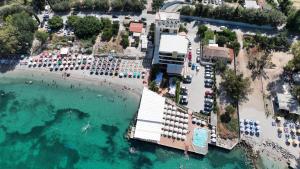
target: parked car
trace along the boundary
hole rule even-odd
[[[205,83],[205,87],[208,88],[212,88],[213,84],[214,83]]]
[[[204,107],[212,107],[213,103],[207,102],[205,102],[204,105]]]
[[[205,69],[211,69],[213,67],[210,65],[205,65]]]
[[[196,64],[192,64],[192,65],[191,69],[194,70],[195,70],[196,66]]]
[[[200,68],[197,64],[196,69],[197,73],[200,69]]]
[[[189,46],[189,50],[191,51],[192,50],[192,46]]]
[[[192,77],[190,75],[186,75],[185,77],[184,75],[183,82],[184,83],[191,83],[192,81]]]
[[[205,95],[205,98],[212,99],[213,99],[213,95]]]
[[[212,83],[215,82],[211,79],[205,79],[204,82],[207,83]]]
[[[196,62],[199,63],[200,61],[200,56],[197,56],[196,58]]]
[[[188,63],[189,68],[190,67],[192,66],[192,62],[190,60]]]
[[[200,48],[197,48],[196,53],[198,55],[200,55]]]
[[[213,99],[205,98],[204,102],[213,103],[214,100]]]
[[[187,96],[182,96],[180,100],[180,103],[186,105],[188,104],[188,101]]]
[[[213,92],[211,91],[207,91],[206,90],[205,95],[213,95]]]
[[[206,112],[210,112],[209,113],[212,111],[212,107],[204,107],[204,111]]]
[[[214,76],[210,73],[205,73],[205,76],[203,76],[207,79],[212,79],[213,77]]]

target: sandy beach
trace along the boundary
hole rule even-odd
[[[5,73],[0,74],[0,78],[6,78],[4,77],[15,78],[20,78],[32,80],[42,81],[46,83],[51,83],[55,82],[61,85],[67,85],[71,87],[73,86],[80,85],[88,86],[92,88],[100,88],[109,87],[115,90],[125,90],[129,93],[134,95],[138,98],[141,96],[142,90],[144,86],[143,79],[123,78],[112,76],[102,76],[90,75],[89,72],[90,71],[76,70],[69,71],[70,75],[69,77],[64,76],[64,71],[54,71],[50,72],[48,68],[30,68],[23,66],[18,65],[14,70],[8,71]]]

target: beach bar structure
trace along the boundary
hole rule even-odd
[[[147,88],[144,88],[136,120],[135,125],[131,127],[130,134],[129,138],[153,143],[168,147],[182,150],[186,152],[191,152],[204,155],[208,153],[208,139],[210,138],[209,133],[205,125],[200,127],[192,123],[192,113],[188,111],[188,110],[178,106],[173,102],[163,97],[156,93],[151,91]]]

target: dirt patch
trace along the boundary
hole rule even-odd
[[[238,137],[238,129],[239,125],[238,119],[237,112],[234,112],[234,113],[230,115],[231,119],[229,122],[225,123],[221,121],[221,117],[225,115],[225,111],[223,109],[219,109],[221,110],[218,112],[218,131],[218,135],[223,139],[234,139]],[[237,125],[235,124],[232,123],[237,123]],[[234,127],[235,126],[237,127]],[[236,129],[233,129],[234,128]]]
[[[96,55],[100,55],[104,53],[108,53],[112,51],[113,50],[117,53],[123,53],[123,48],[120,44],[121,40],[121,36],[119,34],[117,37],[113,37],[110,41],[106,42],[101,41],[100,38],[101,37],[98,37],[94,46],[94,51]]]

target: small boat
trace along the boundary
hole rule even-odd
[[[91,124],[90,126],[90,122],[87,122],[89,123],[81,128],[81,132],[86,132],[89,128],[90,130]]]
[[[136,153],[136,149],[134,147],[130,147],[129,150],[130,153],[132,154]]]
[[[30,81],[25,81],[25,84],[32,84],[34,82]]]

